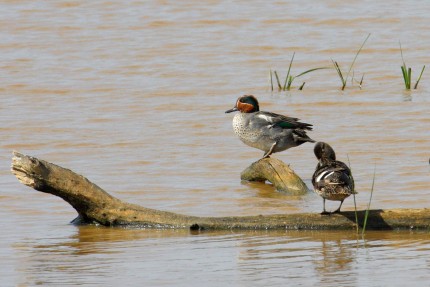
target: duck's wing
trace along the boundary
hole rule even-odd
[[[347,165],[342,162],[338,161],[332,161],[322,165],[317,166],[317,168],[312,178],[312,182],[315,188],[320,188],[326,186],[326,187],[340,185],[345,187],[350,193],[354,193],[354,181],[350,170]]]
[[[295,129],[312,130],[312,124],[311,124],[300,122],[298,118],[290,117],[270,112],[261,111],[256,114],[256,118],[257,117],[270,123],[273,127],[277,126],[286,129]]]

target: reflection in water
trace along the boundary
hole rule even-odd
[[[314,259],[315,268],[320,277],[322,282],[334,282],[333,274],[339,273],[340,274],[346,274],[350,273],[352,268],[351,263],[353,260],[352,252],[355,250],[340,240],[332,242],[322,242],[321,249],[319,253],[315,254]],[[345,278],[338,278],[338,282],[345,282]],[[354,279],[354,277],[347,276],[351,278],[349,279]]]
[[[126,282],[133,284],[172,284],[176,281],[180,286],[201,286],[201,280],[206,280],[211,287],[221,283],[243,282],[258,286],[278,285],[287,279],[307,285],[331,286],[335,283],[355,286],[363,283],[363,275],[366,279],[373,268],[377,268],[379,274],[372,276],[373,284],[384,282],[395,284],[399,268],[406,274],[412,272],[428,277],[429,260],[427,255],[430,248],[430,241],[428,233],[420,232],[368,232],[363,240],[353,232],[295,231],[200,232],[193,235],[187,230],[136,230],[88,226],[76,227],[76,232],[65,238],[50,238],[47,243],[31,242],[22,243],[16,252],[29,254],[20,264],[19,271],[27,275],[22,283],[26,285],[41,284],[45,286],[53,286],[61,284],[86,284],[90,283],[107,284]],[[195,270],[191,278],[186,275]],[[389,260],[395,258],[394,262]]]
[[[343,281],[354,286],[357,279],[355,276],[351,276],[351,273],[354,273],[354,267],[353,262],[355,262],[357,251],[357,241],[351,241],[351,239],[339,238],[321,238],[321,246],[316,255],[313,262],[315,268],[319,275],[321,283],[330,283],[339,282],[341,285]]]
[[[76,228],[76,232],[67,238],[52,238],[41,243],[35,242],[29,242],[20,247],[18,251],[24,250],[30,254],[20,265],[20,271],[24,274],[28,274],[25,284],[31,285],[40,284],[46,286],[92,284],[109,283],[108,278],[113,275],[123,277],[129,265],[135,262],[130,260],[129,251],[135,250],[135,255],[144,257],[148,250],[157,249],[155,242],[160,239],[166,240],[171,238],[189,236],[189,230],[135,230],[89,226],[81,226]],[[149,265],[157,263],[151,262],[144,263]]]
[[[421,276],[428,276],[430,240],[427,232],[368,232],[363,240],[353,232],[301,231],[258,231],[236,232],[220,231],[191,233],[187,230],[136,230],[90,226],[80,226],[70,236],[23,242],[15,249],[21,260],[18,270],[25,275],[24,285],[40,284],[47,286],[96,283],[103,284],[123,283],[160,285],[200,286],[203,279],[210,286],[224,283],[229,284],[240,282],[258,286],[279,285],[287,279],[307,285],[331,286],[335,282],[344,285],[359,285],[373,268],[377,268],[379,274],[372,276],[373,284],[382,282],[395,283],[400,268],[405,275],[412,271]]]
[[[411,102],[413,100],[412,93],[411,91],[404,91],[403,94],[403,101],[406,102]]]
[[[348,278],[352,268],[352,264],[355,260],[357,243],[355,234],[347,233],[307,232],[292,232],[288,231],[273,237],[271,233],[266,236],[262,237],[253,238],[246,240],[242,247],[246,250],[241,255],[241,270],[254,281],[259,280],[263,283],[268,279],[263,276],[255,276],[263,270],[269,274],[277,269],[283,270],[279,278],[300,279],[300,282],[306,282],[306,285],[319,285],[325,282],[333,282],[337,281],[342,282],[354,280],[354,277]],[[260,261],[266,263],[261,265]]]
[[[414,269],[418,265],[424,269],[428,267],[429,261],[420,250],[429,248],[430,241],[427,233],[405,232],[368,232],[363,240],[353,232],[343,232],[303,231],[293,232],[289,231],[282,233],[270,233],[263,235],[255,233],[253,237],[245,237],[241,246],[244,250],[240,256],[240,269],[250,282],[261,282],[262,285],[270,281],[267,276],[273,272],[281,279],[297,279],[305,285],[331,286],[335,284],[356,286],[369,280],[371,285],[380,282],[397,284],[394,278],[398,278],[397,270],[410,267]],[[390,258],[390,253],[399,256],[396,263],[392,264],[387,262]],[[369,278],[372,266],[376,268],[379,275]]]

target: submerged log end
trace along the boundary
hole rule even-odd
[[[291,194],[298,195],[306,194],[309,190],[306,185],[300,177],[287,165],[283,162],[275,158],[265,158],[257,161],[253,163],[248,167],[241,173],[241,179],[248,181],[259,181],[263,182],[267,180],[272,183],[277,190],[283,192]]]
[[[42,183],[39,179],[40,179],[40,173],[42,173],[43,166],[37,158],[29,157],[31,156],[26,156],[16,151],[13,151],[13,156],[12,160],[11,171],[17,178],[21,183],[37,190],[40,190]]]

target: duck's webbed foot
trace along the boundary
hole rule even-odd
[[[339,208],[332,212],[333,213],[341,213],[340,209],[341,210],[342,203],[343,205],[343,200],[342,200],[339,207],[337,207]]]

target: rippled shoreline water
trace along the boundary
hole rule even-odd
[[[17,269],[23,275],[16,284],[53,286],[60,285],[106,285],[129,284],[133,285],[182,286],[200,284],[204,282],[209,286],[250,284],[254,286],[277,285],[292,281],[302,285],[311,285],[330,286],[337,284],[352,286],[374,286],[407,281],[411,284],[418,284],[427,278],[428,264],[426,253],[430,247],[427,233],[413,232],[367,232],[365,241],[353,232],[290,231],[266,232],[262,231],[248,232],[206,232],[194,234],[181,230],[131,230],[88,226],[60,228],[64,232],[57,234],[49,227],[45,229],[43,239],[25,239],[13,245],[16,250],[14,260],[19,262]],[[411,271],[422,275],[410,277]]]
[[[223,114],[241,94],[255,94],[262,109],[296,117],[315,125],[310,137],[331,143],[341,161],[350,161],[358,191],[357,208],[367,207],[374,168],[376,172],[372,208],[427,208],[429,195],[430,97],[428,75],[425,70],[418,90],[404,91],[400,68],[399,40],[402,44],[406,64],[412,67],[414,80],[423,64],[428,65],[430,45],[428,30],[430,4],[424,1],[404,1],[395,5],[388,1],[322,1],[316,2],[218,1],[151,1],[127,3],[100,1],[9,1],[0,4],[0,92],[1,96],[0,159],[2,233],[0,237],[1,275],[4,286],[115,285],[186,286],[253,285],[282,285],[365,286],[397,285],[406,281],[419,286],[428,281],[427,233],[405,232],[373,232],[358,240],[353,231],[344,233],[309,232],[215,233],[191,234],[185,231],[126,230],[94,227],[78,227],[67,224],[77,213],[60,199],[34,191],[20,184],[10,172],[11,151],[15,150],[47,160],[82,174],[118,198],[147,207],[200,216],[248,215],[321,211],[323,201],[312,192],[300,198],[275,192],[270,185],[244,183],[239,180],[240,172],[261,156],[261,152],[243,145],[233,134],[230,115]],[[270,68],[284,77],[294,51],[293,75],[314,67],[331,66],[333,58],[346,70],[368,33],[372,33],[354,67],[355,78],[364,74],[363,89],[349,82],[345,91],[340,91],[340,83],[335,70],[327,69],[308,74],[295,80],[293,89],[288,92],[270,92],[268,78]],[[309,185],[316,162],[311,143],[274,155],[290,165]],[[353,202],[348,198],[343,208],[353,210]],[[296,89],[304,80],[306,84],[303,92]]]

